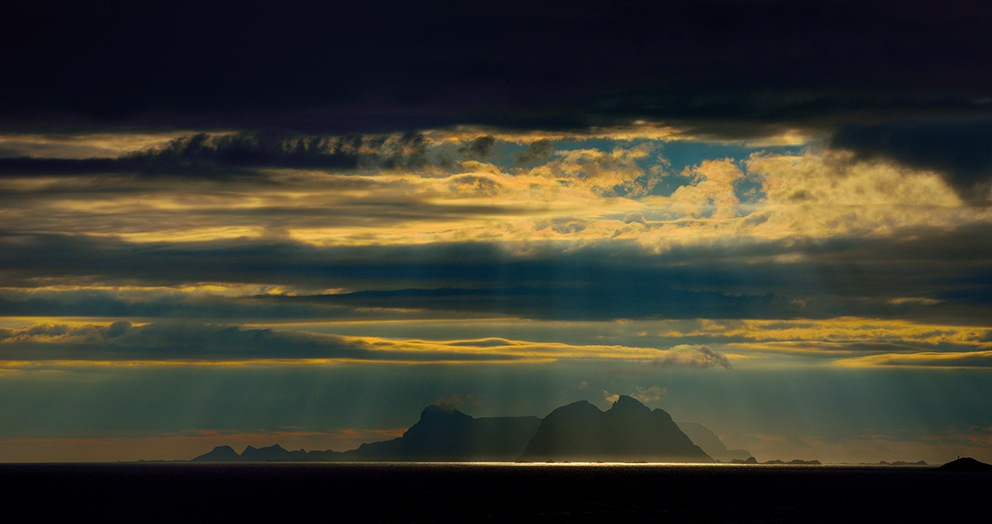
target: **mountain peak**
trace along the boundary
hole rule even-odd
[[[459,411],[459,410],[436,405],[429,405],[424,408],[421,414],[420,420],[439,420],[443,419],[458,420],[470,420],[472,417]]]
[[[627,395],[620,395],[618,399],[609,410],[609,412],[650,412],[650,409],[637,400]]]
[[[210,452],[192,459],[193,462],[232,462],[239,461],[240,457],[236,451],[230,446],[225,445],[221,446],[217,446]]]
[[[242,454],[245,452],[258,451],[287,451],[279,444],[275,444],[273,445],[259,448],[255,448],[253,445],[248,445]]]
[[[278,444],[275,445],[259,448],[248,445],[241,455],[241,460],[247,462],[256,462],[283,461],[292,454],[283,448]]]

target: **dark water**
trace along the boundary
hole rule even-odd
[[[0,466],[0,499],[8,517],[14,508],[25,508],[27,517],[6,522],[289,522],[293,523],[388,522],[764,522],[934,522],[987,519],[992,495],[992,473],[948,473],[913,467],[749,466],[376,464],[5,464]]]

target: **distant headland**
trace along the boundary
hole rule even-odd
[[[962,457],[941,466],[937,470],[942,471],[965,472],[992,472],[992,465],[984,463],[969,457]]]

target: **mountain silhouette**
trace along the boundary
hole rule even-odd
[[[745,461],[753,456],[747,450],[729,450],[716,434],[701,424],[690,422],[676,422],[679,429],[689,437],[693,443],[697,445],[709,456],[719,461],[728,462],[735,460],[741,461]]]
[[[952,471],[981,472],[992,472],[992,465],[984,463],[969,457],[962,457],[936,468],[939,471]]]
[[[218,446],[210,452],[192,459],[193,462],[280,462],[385,461],[405,462],[502,461],[526,460],[535,461],[561,460],[682,462],[712,462],[712,458],[683,433],[667,413],[659,409],[653,411],[629,396],[622,397],[605,413],[585,400],[556,409],[543,420],[537,417],[506,417],[474,418],[457,410],[431,405],[423,410],[419,420],[400,437],[392,440],[362,444],[359,448],[345,452],[325,451],[289,451],[278,445],[259,448],[248,446],[240,455],[229,446]],[[717,437],[703,427],[699,426],[718,441]]]
[[[307,452],[303,450],[293,451],[288,451],[277,444],[271,446],[260,448],[255,448],[249,445],[241,454],[242,461],[249,462],[272,462],[305,461],[307,458]]]
[[[519,459],[527,461],[612,461],[687,462],[713,462],[712,458],[695,445],[688,436],[679,429],[668,413],[660,409],[651,410],[630,396],[621,396],[608,411],[603,412],[587,401],[579,401],[556,409],[543,420]]]
[[[241,456],[230,446],[224,445],[215,447],[212,451],[192,459],[191,462],[241,462]]]
[[[332,451],[313,451],[307,452],[303,450],[293,451],[284,450],[279,444],[258,449],[249,445],[240,455],[229,446],[217,446],[210,452],[192,459],[191,462],[320,462],[341,460],[341,453]]]
[[[474,418],[459,411],[431,405],[425,408],[421,414],[420,420],[397,439],[361,445],[358,449],[342,453],[344,460],[390,461],[510,461],[518,457],[523,451],[541,423],[539,417],[510,417]]]

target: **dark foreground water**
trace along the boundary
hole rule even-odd
[[[4,464],[0,466],[0,499],[6,515],[26,515],[6,522],[213,522],[367,523],[378,522],[674,522],[905,522],[986,521],[992,502],[992,473],[941,473],[930,468],[898,467],[599,465],[418,464],[36,464]]]

